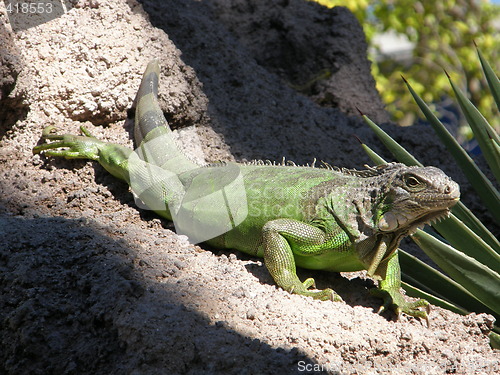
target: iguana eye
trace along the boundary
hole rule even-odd
[[[421,185],[421,181],[419,179],[412,175],[409,175],[405,177],[405,182],[408,187],[412,188],[416,188],[420,186]]]

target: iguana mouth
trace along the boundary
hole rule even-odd
[[[447,197],[443,197],[438,200],[435,199],[427,201],[420,201],[419,204],[429,207],[431,211],[418,218],[416,218],[413,225],[420,228],[427,224],[431,224],[439,222],[451,216],[451,209],[460,199],[460,195],[455,196]]]
[[[429,225],[440,222],[445,219],[450,217],[451,213],[451,209],[447,208],[442,210],[432,212],[425,215],[416,220],[415,220],[414,224],[415,228],[419,228],[422,229],[424,225],[429,224]]]

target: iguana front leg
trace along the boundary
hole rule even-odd
[[[379,285],[377,289],[372,289],[371,291],[372,295],[383,299],[384,303],[379,310],[379,314],[388,308],[392,308],[399,317],[401,313],[416,317],[425,319],[429,326],[428,315],[430,311],[430,305],[428,301],[422,299],[412,302],[407,301],[401,291],[401,273],[397,250],[388,259],[383,262],[386,264],[381,264],[381,269],[385,269],[385,277],[379,281]],[[421,307],[425,307],[425,310],[420,310]]]
[[[318,255],[324,252],[327,245],[324,232],[320,229],[305,223],[296,220],[288,219],[276,219],[265,224],[263,228],[262,233],[264,252],[264,262],[268,270],[278,286],[291,293],[310,296],[316,299],[325,300],[342,301],[341,297],[329,288],[318,291],[312,291],[307,288],[316,286],[313,278],[309,278],[302,283],[296,274],[296,268],[294,256],[294,252],[304,255]]]

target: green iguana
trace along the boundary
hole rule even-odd
[[[57,157],[91,159],[97,161],[113,175],[127,182],[136,196],[150,209],[174,222],[178,233],[186,233],[194,243],[203,241],[215,247],[235,249],[264,258],[264,263],[277,284],[288,292],[312,297],[318,299],[340,301],[341,297],[331,289],[309,290],[316,285],[311,277],[301,283],[296,274],[296,267],[337,272],[367,270],[369,275],[381,281],[374,293],[384,300],[380,312],[389,307],[400,313],[427,319],[429,304],[426,300],[406,301],[400,290],[401,282],[397,249],[402,238],[425,224],[448,215],[450,209],[459,199],[459,186],[436,167],[410,167],[394,163],[358,170],[322,168],[259,162],[247,164],[223,163],[200,166],[189,159],[176,147],[171,131],[158,104],[159,65],[153,60],[146,69],[137,96],[134,136],[138,149],[134,151],[121,145],[106,143],[94,138],[82,127],[83,136],[55,134],[52,126],[44,130],[42,138],[49,141],[34,147],[33,152]]]

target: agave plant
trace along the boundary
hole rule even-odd
[[[411,237],[421,248],[447,275],[431,267],[400,249],[400,258],[403,275],[403,286],[409,295],[426,299],[434,304],[462,314],[473,312],[484,312],[492,314],[500,322],[500,241],[460,202],[453,208],[451,217],[438,223],[432,225],[436,232],[419,230]],[[429,123],[455,159],[481,200],[491,213],[496,222],[500,222],[500,194],[465,151],[448,131],[429,107],[415,92],[409,83],[405,80],[409,90]],[[476,138],[484,156],[495,178],[500,182],[500,138],[487,121],[467,97],[448,76],[450,83],[460,107]],[[365,115],[365,120],[397,160],[408,165],[421,165],[417,160]],[[478,54],[481,65],[495,102],[500,110],[500,81],[478,49]],[[492,347],[500,349],[500,326],[496,326],[489,336]],[[363,147],[373,161],[380,164],[386,162],[364,144]]]

